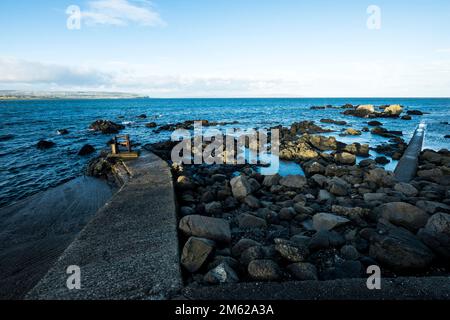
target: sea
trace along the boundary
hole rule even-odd
[[[124,124],[127,128],[120,133],[131,135],[133,142],[142,144],[158,142],[170,138],[171,132],[156,133],[154,129],[146,128],[145,123],[155,122],[159,125],[182,122],[186,120],[206,120],[220,122],[239,122],[222,128],[268,128],[280,124],[286,126],[298,121],[312,120],[324,127],[338,131],[350,127],[361,130],[367,123],[367,119],[341,115],[343,110],[336,109],[313,110],[309,107],[326,105],[341,106],[348,103],[355,105],[364,104],[382,105],[400,104],[407,110],[421,110],[425,115],[412,117],[410,121],[398,119],[384,118],[379,119],[388,130],[402,130],[404,139],[408,142],[418,124],[423,121],[427,126],[424,148],[437,150],[445,148],[450,150],[450,139],[444,137],[450,133],[450,98],[295,98],[201,99],[141,99],[93,100],[40,100],[0,101],[0,207],[10,205],[33,194],[58,185],[83,174],[86,165],[93,155],[87,157],[77,156],[78,152],[83,145],[91,144],[98,150],[104,149],[113,135],[104,135],[89,130],[89,125],[96,120],[105,119]],[[336,132],[328,135],[334,135],[341,141],[347,143],[355,142],[368,143],[373,147],[388,140],[365,132],[361,136],[341,137]],[[56,143],[55,147],[47,150],[37,150],[36,145],[42,138]],[[347,127],[318,123],[323,118],[348,121]],[[295,171],[296,167],[286,162],[281,168],[284,174]],[[57,131],[66,128],[70,134],[60,136]],[[394,170],[396,162],[392,161],[385,169]],[[142,114],[146,114],[146,119],[138,118]],[[371,156],[378,156],[372,151]]]

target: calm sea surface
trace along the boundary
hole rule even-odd
[[[227,126],[245,128],[268,127],[279,124],[288,125],[295,121],[314,120],[318,122],[321,118],[344,119],[355,129],[362,129],[368,120],[341,115],[342,110],[329,109],[323,110],[310,110],[308,107],[328,104],[340,106],[346,103],[383,105],[388,104],[400,104],[411,110],[417,109],[427,113],[422,116],[413,116],[413,120],[407,121],[396,119],[379,119],[389,130],[403,130],[405,140],[409,141],[416,126],[422,119],[428,124],[425,147],[435,149],[450,148],[450,139],[444,139],[445,135],[450,134],[450,125],[444,123],[450,120],[450,99],[351,99],[311,99],[141,99],[119,100],[78,100],[0,101],[0,179],[0,206],[11,204],[32,194],[56,185],[82,174],[89,157],[81,157],[76,154],[85,143],[93,144],[98,150],[105,147],[111,136],[98,134],[88,130],[89,124],[98,119],[106,119],[128,125],[122,133],[131,135],[134,141],[142,143],[156,142],[168,138],[171,132],[155,134],[152,129],[145,128],[145,123],[154,121],[159,124],[166,124],[198,119],[226,122],[239,121],[239,125]],[[357,137],[338,137],[343,142],[364,142],[374,146],[386,140],[366,133]],[[35,145],[41,138],[57,143],[54,148],[47,150],[37,150]],[[57,135],[57,129],[69,129],[70,135]],[[139,114],[146,114],[148,119],[137,119]],[[324,127],[342,129],[336,126],[323,124]],[[8,134],[13,137],[3,142]]]

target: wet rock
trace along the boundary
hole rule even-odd
[[[340,164],[349,165],[353,165],[356,163],[356,159],[355,155],[352,154],[347,152],[344,152],[340,153],[336,153],[334,156],[335,161]]]
[[[237,217],[239,227],[245,229],[259,228],[263,228],[267,227],[267,223],[266,220],[247,213],[242,213]]]
[[[144,125],[148,128],[156,128],[157,126],[158,125],[154,122],[151,122]]]
[[[311,250],[315,250],[326,249],[332,247],[339,247],[346,243],[344,237],[335,231],[319,231],[314,234],[311,238],[309,245],[309,249]]]
[[[351,136],[361,135],[361,131],[353,129],[354,128],[349,128],[345,130],[344,133],[346,135],[353,135]]]
[[[359,252],[358,251],[354,246],[350,245],[345,245],[341,248],[340,253],[341,255],[344,259],[349,260],[357,260],[360,256]]]
[[[94,177],[107,177],[108,175],[111,171],[111,163],[104,158],[102,157],[97,157],[99,158],[92,159],[87,166],[86,171],[86,175]]]
[[[197,271],[201,268],[213,251],[215,245],[213,241],[206,239],[195,237],[190,237],[183,248],[181,259],[181,263],[183,267],[187,270],[192,273]]]
[[[324,176],[320,174],[314,174],[310,179],[316,183],[319,187],[323,187],[327,183],[328,179]]]
[[[205,204],[205,212],[210,215],[213,215],[218,214],[222,212],[222,206],[220,202],[216,201],[217,202],[213,202]]]
[[[66,129],[59,129],[58,131],[57,129],[57,134],[60,135],[65,135],[69,134],[69,131]]]
[[[432,201],[421,200],[417,202],[416,201],[416,206],[425,211],[429,214],[433,214],[439,211],[441,212],[445,212],[450,213],[450,206],[440,202]]]
[[[236,257],[240,257],[242,253],[250,247],[261,246],[261,243],[258,242],[254,240],[246,238],[242,238],[232,247],[231,251],[232,255]]]
[[[383,156],[379,156],[381,157],[376,157],[375,160],[376,163],[379,164],[384,165],[390,163],[390,160]]]
[[[341,121],[330,119],[321,119],[320,122],[325,123],[340,125],[345,125],[348,123],[345,121]]]
[[[368,202],[375,201],[383,201],[387,195],[384,193],[365,193],[363,196],[364,201]]]
[[[308,216],[313,214],[314,213],[314,209],[310,207],[307,207],[301,203],[295,203],[293,209],[294,207],[295,212],[302,215],[306,215]]]
[[[445,260],[450,261],[450,214],[440,212],[433,215],[428,221],[425,227],[419,231],[418,235],[421,240],[440,256]]]
[[[418,190],[415,187],[408,183],[402,182],[395,184],[394,189],[395,190],[402,193],[403,194],[408,197],[414,197],[418,194]]]
[[[390,106],[384,109],[384,113],[393,116],[397,116],[399,115],[403,112],[403,108],[399,105],[390,105]]]
[[[334,196],[329,192],[326,190],[323,189],[319,190],[319,193],[317,198],[318,202],[326,202],[334,199]]]
[[[299,189],[303,187],[307,182],[305,177],[304,176],[296,175],[288,175],[280,180],[280,185],[290,188],[294,188]]]
[[[263,186],[270,187],[274,185],[277,185],[281,179],[281,176],[278,174],[274,174],[276,175],[265,176],[263,182]]]
[[[142,114],[138,116],[137,117],[137,118],[142,119],[146,119],[147,117],[147,115],[146,114]]]
[[[392,203],[387,203],[380,206],[375,209],[375,213],[385,219],[397,226],[401,226],[413,231],[417,230],[425,225],[429,217],[427,213],[421,209],[408,203],[402,202],[390,202]]]
[[[318,213],[313,216],[313,225],[315,230],[318,231],[322,231],[326,230],[327,231],[350,222],[350,220],[346,218],[335,215],[328,213]]]
[[[371,237],[370,242],[371,242],[369,252],[370,256],[376,260],[396,270],[419,269],[425,268],[429,266],[433,260],[434,256],[430,249],[426,246],[412,233],[403,228],[390,226],[391,227],[386,228],[382,234],[376,233]]]
[[[248,266],[249,263],[254,260],[264,259],[265,257],[265,252],[263,247],[261,246],[254,246],[249,248],[248,248],[244,251],[242,253],[240,257],[240,261],[243,265]]]
[[[51,141],[41,140],[37,143],[36,147],[41,150],[49,149],[55,146],[56,144],[53,142]]]
[[[235,283],[239,281],[239,278],[234,270],[226,263],[222,263],[216,267],[208,272],[204,277],[204,280],[209,283],[212,284]]]
[[[252,260],[248,266],[248,272],[251,278],[255,280],[262,281],[275,281],[281,278],[282,273],[277,263],[272,260],[264,260]]]
[[[328,189],[331,194],[338,196],[345,196],[349,193],[350,186],[347,182],[340,178],[336,177],[333,177],[328,183]]]
[[[396,182],[395,178],[392,173],[384,170],[385,169],[380,168],[376,168],[371,170],[365,174],[365,181],[368,182],[372,182],[381,187],[392,187]]]
[[[288,221],[292,220],[297,213],[296,212],[293,207],[288,207],[286,208],[282,208],[279,213],[278,215],[281,220],[285,220]]]
[[[117,124],[111,121],[107,120],[97,120],[90,125],[90,129],[95,131],[99,131],[104,134],[116,134],[120,132],[118,131],[125,129],[124,125]]]
[[[244,198],[251,193],[252,189],[252,188],[246,176],[238,176],[231,179],[230,183],[232,190],[233,196],[236,198],[240,199]]]
[[[195,213],[194,209],[191,209],[193,208],[186,206],[184,206],[180,208],[180,212],[181,216],[185,216],[194,214]]]
[[[316,161],[311,161],[302,165],[305,172],[308,176],[311,176],[315,174],[322,174],[325,172],[325,168],[323,165]]]
[[[299,134],[313,134],[320,133],[331,132],[332,130],[325,129],[315,124],[314,121],[300,121],[302,122],[294,123],[292,124],[290,130],[292,135]]]
[[[358,156],[367,157],[369,156],[369,146],[368,144],[352,143],[353,144],[346,145],[343,150],[344,151]]]
[[[378,127],[383,125],[381,122],[377,121],[369,121],[368,124],[370,126],[374,126]]]
[[[86,144],[79,150],[78,155],[81,156],[85,156],[91,154],[95,152],[95,148],[91,145],[90,144]]]
[[[301,281],[312,280],[318,280],[317,270],[315,266],[313,264],[309,263],[301,262],[296,262],[298,263],[294,263],[287,266],[287,270],[291,273],[294,278]]]
[[[230,229],[229,222],[223,219],[209,217],[198,215],[189,215],[181,219],[179,225],[179,229],[189,236],[195,236],[205,238],[216,241],[229,243],[231,240],[231,234]]]
[[[419,116],[423,115],[423,112],[422,112],[418,110],[408,110],[407,113],[409,115],[419,115]]]
[[[403,115],[401,118],[401,120],[412,120],[412,117],[409,115]]]
[[[251,195],[247,195],[249,196],[245,197],[244,202],[246,205],[253,209],[257,209],[261,207],[261,204],[259,200],[255,197]]]
[[[306,246],[299,243],[293,242],[283,239],[278,238],[274,239],[275,245],[275,250],[285,259],[291,262],[301,262],[305,260],[309,254],[309,250]]]
[[[190,178],[186,176],[179,176],[177,179],[176,184],[177,188],[181,189],[182,190],[190,190],[194,188],[194,185]]]
[[[372,105],[361,105],[354,109],[350,109],[343,112],[344,115],[350,115],[352,116],[364,118],[367,117],[375,112],[374,106]]]
[[[361,278],[363,275],[363,267],[360,261],[345,261],[343,262],[339,262],[332,268],[323,273],[322,276],[324,280],[345,279]]]

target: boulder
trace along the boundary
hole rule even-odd
[[[328,191],[334,195],[339,196],[346,196],[350,190],[350,186],[347,182],[342,179],[337,177],[333,177],[328,183]]]
[[[392,227],[387,228],[381,233],[374,233],[369,241],[371,242],[369,252],[370,256],[382,263],[396,270],[422,269],[428,267],[434,258],[434,256],[430,249],[426,246],[413,234],[404,228],[390,226]]]
[[[254,260],[264,259],[266,257],[266,253],[263,246],[254,246],[248,248],[244,251],[242,253],[240,257],[240,261],[242,265],[248,266],[249,263]]]
[[[384,125],[380,122],[378,121],[369,121],[368,124],[370,126],[376,126],[376,127]]]
[[[240,199],[244,198],[252,192],[252,188],[251,185],[248,180],[247,177],[241,175],[241,176],[234,177],[230,182],[231,188],[232,188],[232,192],[234,197]]]
[[[37,144],[36,146],[37,148],[42,150],[49,149],[55,146],[56,144],[53,142],[52,141],[40,140]]]
[[[361,131],[351,128],[349,128],[345,130],[344,133],[346,135],[350,135],[354,136],[357,135],[361,135]]]
[[[403,194],[408,197],[413,197],[417,196],[418,192],[418,191],[415,187],[408,183],[402,182],[395,184],[394,189],[395,190]]]
[[[347,152],[340,152],[342,153],[338,153],[334,154],[334,158],[337,163],[347,165],[353,165],[356,163],[356,159],[355,155]]]
[[[338,262],[334,267],[329,269],[322,273],[322,277],[326,280],[345,279],[361,278],[363,275],[363,267],[360,261],[344,261],[342,262]]]
[[[317,270],[315,266],[313,264],[304,262],[296,262],[298,263],[294,263],[287,266],[287,270],[291,273],[294,278],[301,281],[312,280],[318,280]]]
[[[261,207],[261,204],[259,200],[255,197],[251,195],[249,195],[244,198],[244,203],[249,207],[253,209],[257,209]]]
[[[423,112],[419,110],[408,110],[407,113],[409,115],[423,115]]]
[[[184,246],[182,252],[181,259],[181,263],[184,268],[190,272],[193,273],[199,270],[203,265],[210,255],[214,249],[215,245],[213,241],[206,239],[195,237],[190,237]]]
[[[397,116],[399,115],[403,112],[403,108],[399,105],[390,105],[390,106],[384,109],[384,113],[390,115]]]
[[[241,213],[237,218],[239,227],[244,229],[263,228],[267,227],[267,223],[265,219],[260,218],[248,213]]]
[[[363,197],[364,201],[368,202],[375,201],[383,201],[387,195],[384,193],[366,193],[362,195],[364,196]]]
[[[69,134],[69,131],[66,129],[59,129],[58,131],[57,129],[57,134],[60,135],[65,135]]]
[[[249,263],[248,268],[248,272],[251,278],[255,280],[262,281],[275,281],[280,279],[282,274],[281,270],[277,263],[271,260],[254,260]]]
[[[323,230],[327,231],[350,222],[350,220],[346,218],[335,215],[328,213],[318,213],[313,216],[313,226],[316,231],[323,231]]]
[[[190,215],[182,218],[179,224],[179,229],[189,236],[193,236],[205,238],[216,241],[229,243],[231,240],[231,233],[230,229],[229,222],[223,219],[209,217],[198,215]]]
[[[378,164],[384,165],[390,163],[390,160],[383,156],[380,156],[375,158],[375,162]]]
[[[357,260],[360,256],[360,255],[358,251],[354,246],[350,245],[345,245],[341,248],[340,252],[341,256],[346,260]]]
[[[387,220],[395,225],[404,227],[410,230],[415,231],[422,227],[426,224],[429,217],[427,213],[421,209],[408,203],[402,202],[392,202],[381,205],[374,210],[377,215]]]
[[[158,125],[154,122],[151,122],[144,125],[148,128],[156,128],[157,126]]]
[[[99,131],[104,134],[115,134],[119,133],[119,131],[124,129],[126,128],[122,125],[118,124],[108,120],[97,120],[91,124],[89,128],[94,131]]]
[[[305,172],[308,176],[311,176],[315,174],[322,174],[325,172],[325,168],[323,165],[316,161],[311,161],[313,162],[310,162],[303,164],[303,168]]]
[[[366,182],[372,182],[381,187],[392,187],[396,182],[395,178],[391,172],[386,171],[382,168],[376,168],[371,170],[366,173],[364,178]]]
[[[221,263],[216,267],[208,272],[204,277],[204,280],[208,283],[212,284],[235,283],[239,281],[239,278],[234,270],[226,263]]]
[[[263,182],[263,186],[270,187],[274,185],[278,185],[279,181],[281,180],[281,176],[278,174],[274,174],[276,175],[265,176]]]
[[[278,238],[274,239],[275,245],[275,250],[285,259],[291,262],[301,262],[305,260],[309,254],[309,250],[306,246],[299,243],[290,241],[283,239]]]
[[[375,112],[375,110],[373,105],[360,105],[355,109],[359,112],[363,113],[367,115]]]
[[[205,212],[210,215],[218,214],[222,212],[222,205],[220,202],[216,201],[214,202],[212,202],[205,204]]]
[[[232,255],[236,257],[240,257],[243,252],[250,247],[258,246],[262,245],[260,243],[254,240],[246,238],[242,238],[232,247],[231,251]]]
[[[450,206],[440,202],[432,201],[420,200],[416,202],[416,206],[430,214],[433,214],[440,211],[441,212],[445,212],[450,213]]]
[[[303,187],[307,182],[306,178],[304,176],[298,175],[288,175],[280,180],[280,185],[290,188],[294,188],[299,189]]]
[[[310,242],[309,243],[309,248],[310,250],[314,250],[327,249],[331,247],[339,247],[345,244],[345,240],[343,236],[335,231],[319,231],[314,234],[311,238]]]
[[[431,217],[428,221],[425,227],[419,231],[418,235],[421,240],[431,248],[440,256],[445,260],[450,261],[450,214],[446,213],[438,212]]]
[[[79,150],[78,155],[81,156],[85,156],[93,153],[94,151],[95,153],[95,148],[91,145],[90,144],[86,144]]]

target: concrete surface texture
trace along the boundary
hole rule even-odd
[[[79,177],[52,189],[36,194],[10,206],[2,208],[0,212],[0,299],[21,299],[46,273],[83,228],[95,214],[112,196],[112,191],[110,187],[105,181],[90,177]]]
[[[96,215],[93,219],[81,232],[77,238],[67,249],[48,273],[27,295],[26,299],[167,299],[171,297],[171,293],[179,291],[182,285],[179,257],[175,200],[170,169],[167,163],[151,153],[143,153],[139,159],[127,162],[126,166],[132,177]],[[66,284],[68,277],[67,268],[72,265],[79,266],[81,273],[81,289],[69,290]]]
[[[296,281],[277,283],[278,282],[252,283],[243,283],[206,287],[187,287],[183,289],[182,295],[177,298],[181,299],[196,300],[221,300],[225,299],[236,300],[417,300],[446,300],[450,299],[450,278],[444,277],[434,277],[422,278],[406,277],[408,278],[381,279],[381,290],[368,290],[366,283],[367,279],[348,279],[324,281]]]
[[[417,169],[418,163],[418,158],[422,149],[425,133],[426,127],[425,123],[421,123],[417,128],[412,138],[409,143],[408,147],[399,161],[394,171],[394,174],[398,181],[403,182],[409,182],[415,177]]]

